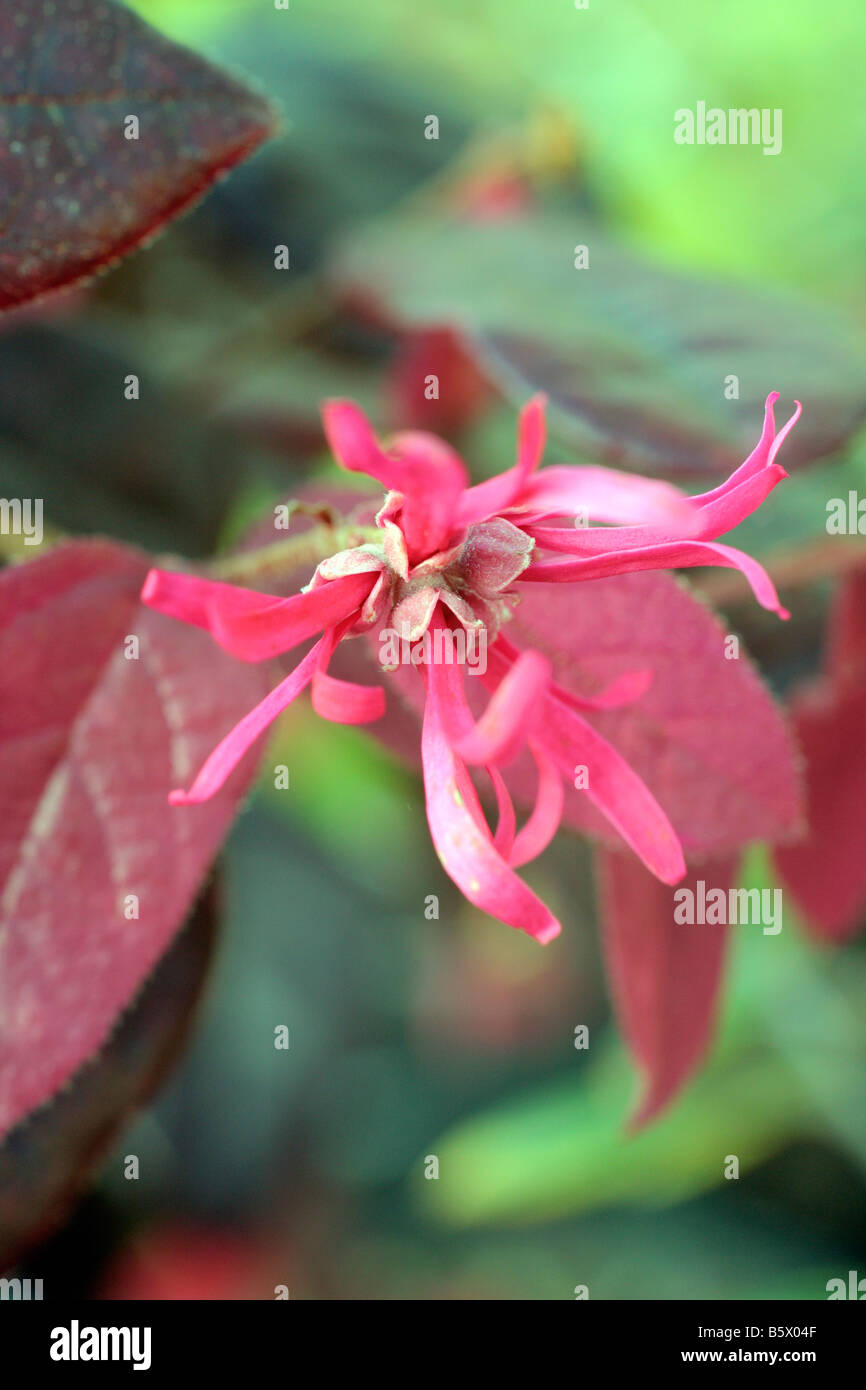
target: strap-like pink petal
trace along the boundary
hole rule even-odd
[[[328,664],[338,643],[351,625],[350,619],[328,631],[318,645],[319,657],[311,688],[312,707],[319,716],[332,722],[347,724],[365,724],[381,718],[386,712],[385,690],[380,686],[368,686],[332,677],[327,672]]]
[[[577,710],[609,710],[622,708],[641,698],[653,684],[655,673],[651,668],[642,668],[619,675],[608,685],[593,695],[577,695],[556,684],[556,692],[559,698]],[[521,653],[504,632],[500,632],[488,655],[489,687],[494,690],[507,673],[511,665],[519,659]]]
[[[400,526],[407,546],[410,562],[414,563],[446,548],[455,529],[455,512],[469,480],[468,473],[462,460],[446,442],[429,433],[416,431],[397,434],[392,441],[392,451],[404,472],[402,491],[404,498],[400,516]]]
[[[535,804],[531,815],[514,839],[508,862],[514,867],[518,867],[538,857],[547,847],[556,833],[561,821],[564,802],[564,788],[561,775],[553,760],[543,747],[534,741],[530,741],[530,746],[538,771],[538,786]]]
[[[540,462],[544,450],[546,434],[545,411],[547,397],[539,393],[524,406],[519,417],[517,459],[514,467],[465,491],[458,506],[455,521],[457,527],[464,527],[496,515],[519,503],[524,489]]]
[[[197,576],[153,568],[147,575],[141,594],[142,602],[167,615],[209,631],[219,644],[238,658],[249,661],[259,661],[282,653],[320,631],[345,619],[362,605],[378,577],[378,571],[371,570],[334,579],[304,593],[282,598]]]
[[[795,401],[795,411],[777,434],[775,429],[774,406],[779,399],[779,392],[772,392],[767,396],[762,432],[758,444],[742,465],[723,483],[714,489],[693,499],[697,504],[704,506],[722,497],[727,492],[774,463],[775,458],[782,444],[801,416],[802,408],[800,401]]]
[[[216,747],[206,760],[188,792],[177,790],[170,794],[169,801],[176,805],[201,803],[218,792],[243,756],[261,734],[312,680],[320,654],[321,642],[315,645],[294,670],[262,701],[250,711]]]
[[[534,651],[521,652],[501,679],[486,708],[477,722],[473,718],[464,690],[462,669],[458,663],[432,664],[428,670],[428,681],[439,693],[444,727],[459,757],[471,765],[503,765],[513,760],[524,744],[540,705],[540,700],[550,681],[552,667],[546,657]]]
[[[546,699],[543,719],[536,737],[565,776],[571,781],[577,766],[586,766],[588,785],[583,793],[596,805],[656,877],[669,884],[676,883],[686,871],[680,842],[668,818],[642,779],[606,740],[576,712],[551,693]]]
[[[404,492],[407,479],[406,470],[381,447],[371,425],[361,409],[351,401],[334,399],[325,402],[322,407],[322,416],[325,435],[331,451],[338,463],[348,471],[362,473],[378,481],[387,491]]]
[[[278,597],[190,574],[153,568],[148,572],[141,593],[142,602],[155,610],[187,623],[210,631],[212,611],[219,607],[230,608],[239,613],[251,612],[282,601]]]
[[[285,652],[324,629],[334,626],[359,611],[378,580],[378,571],[372,570],[336,578],[291,597],[274,601],[253,611],[242,611],[223,605],[214,605],[210,617],[210,631],[219,645],[240,659],[254,662],[270,658]]]
[[[759,562],[738,549],[715,542],[681,541],[577,559],[541,559],[532,563],[522,577],[523,581],[548,582],[570,582],[595,579],[637,571],[682,568],[701,566],[717,566],[738,569],[743,573],[760,605],[784,619],[789,617],[788,611],[782,607],[771,579]]]
[[[455,525],[455,509],[468,481],[468,474],[461,459],[449,445],[435,436],[422,432],[405,432],[395,437],[388,453],[382,448],[363,412],[350,401],[334,400],[326,403],[322,410],[325,433],[335,458],[347,470],[363,473],[377,480],[388,491],[401,494],[403,499],[400,523],[411,558],[422,558],[444,547]]]
[[[670,484],[597,466],[554,465],[543,469],[532,477],[523,489],[518,504],[508,511],[510,518],[518,524],[547,517],[576,517],[610,523],[664,523],[676,528],[675,534],[688,534],[695,523],[693,503],[681,491]]]
[[[429,681],[422,736],[422,756],[428,821],[433,842],[444,869],[471,903],[495,918],[526,932],[541,942],[548,942],[561,932],[560,924],[545,905],[513,871],[497,851],[491,837],[480,828],[460,788],[460,771],[466,771],[450,745],[442,721],[440,695]]]
[[[494,845],[498,853],[506,863],[511,863],[511,857],[516,831],[516,815],[513,802],[502,775],[496,767],[490,767],[486,769],[493,785],[497,803],[498,817],[494,840]]]
[[[780,481],[788,476],[780,465],[772,464],[710,501],[694,508],[689,534],[664,525],[651,525],[612,527],[548,527],[532,524],[525,526],[526,533],[535,540],[537,548],[583,557],[676,542],[683,539],[700,540],[713,539],[733,529],[756,510]]]

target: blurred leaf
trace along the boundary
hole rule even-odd
[[[440,1158],[440,1181],[419,1184],[419,1196],[438,1219],[460,1226],[492,1221],[520,1224],[621,1204],[644,1207],[679,1201],[722,1184],[727,1155],[738,1156],[741,1175],[798,1138],[832,1136],[866,1167],[866,1127],[860,1102],[866,1043],[861,1004],[866,986],[866,963],[850,953],[828,958],[797,939],[796,924],[786,904],[782,933],[766,935],[752,926],[738,929],[723,1027],[708,1065],[670,1110],[636,1135],[624,1134],[619,1121],[630,1089],[624,1054],[608,1033],[593,1043],[584,1069],[570,1078],[457,1125],[429,1146]],[[772,885],[764,852],[748,854],[739,882],[745,887],[762,889]]]
[[[796,692],[791,703],[792,720],[804,755],[809,829],[807,840],[776,851],[775,862],[783,883],[789,888],[808,924],[819,937],[841,942],[860,929],[866,909],[866,843],[863,808],[866,797],[866,744],[863,737],[866,710],[866,571],[848,576],[840,586],[830,618],[830,642],[825,677]]]
[[[0,310],[92,275],[155,234],[165,223],[203,195],[213,181],[253,151],[274,130],[275,114],[261,97],[191,53],[169,42],[112,0],[81,0],[74,6],[58,6],[51,0],[27,0],[0,15],[0,85],[4,98],[0,129],[4,158],[0,168],[0,200],[6,209],[0,240]],[[125,125],[131,115],[140,122],[140,138],[127,138]]]
[[[711,1065],[671,1112],[629,1139],[622,1134],[619,1121],[631,1089],[623,1056],[619,1053],[599,1059],[592,1077],[583,1087],[576,1076],[504,1109],[466,1123],[431,1146],[439,1158],[440,1181],[422,1184],[427,1207],[441,1220],[460,1225],[493,1222],[521,1224],[613,1204],[661,1205],[682,1200],[721,1182],[727,1155],[738,1155],[743,1173],[802,1130],[805,1104],[799,1087],[771,1056],[751,1053]]]
[[[800,692],[792,703],[792,719],[805,759],[809,833],[806,841],[776,850],[776,861],[783,883],[790,889],[806,919],[818,935],[840,942],[860,930],[866,906],[866,839],[864,835],[863,807],[866,800],[866,750],[863,733],[866,722],[866,683],[847,691],[836,691],[826,680]]]
[[[388,394],[393,421],[401,429],[414,428],[448,436],[461,431],[480,415],[486,418],[488,412],[484,409],[491,396],[490,386],[474,359],[450,329],[432,329],[409,333],[404,337],[389,371]],[[435,397],[430,394],[431,376],[435,377]]]
[[[155,1089],[183,1043],[210,962],[216,931],[216,889],[211,885],[194,910],[191,920],[157,965],[128,1012],[123,1016],[100,1055],[80,1070],[50,1104],[9,1133],[0,1149],[0,1270],[62,1221],[116,1132]]]
[[[826,664],[828,675],[840,687],[851,687],[866,679],[866,564],[864,567],[847,575],[836,593],[829,623]]]
[[[676,890],[654,878],[634,856],[603,850],[598,856],[601,922],[612,992],[623,1030],[642,1075],[642,1094],[631,1124],[638,1126],[651,1121],[672,1098],[701,1063],[712,1039],[723,973],[728,925],[677,922],[675,891],[697,892],[697,880],[702,879],[710,890],[719,889],[726,894],[734,881],[735,861],[703,862],[677,885]]]
[[[0,823],[0,887],[3,891],[0,973],[0,1134],[56,1092],[76,1069],[101,1046],[115,1018],[169,944],[235,814],[252,769],[247,760],[220,795],[202,808],[169,807],[168,792],[189,779],[215,744],[259,697],[261,677],[257,669],[232,660],[215,649],[208,635],[142,608],[139,597],[148,557],[108,541],[62,544],[42,557],[0,572],[0,753],[3,814]],[[140,643],[137,656],[130,656],[129,637]]]
[[[27,324],[8,329],[0,338],[0,493],[8,497],[41,495],[50,521],[66,530],[109,533],[155,550],[202,554],[212,547],[224,509],[242,469],[228,432],[204,421],[158,374],[158,362],[139,355],[138,344],[123,334],[46,324]],[[140,399],[128,400],[123,389],[128,372],[139,376]],[[75,406],[74,428],[70,428],[70,402]]]
[[[122,1250],[104,1274],[98,1294],[99,1298],[126,1302],[175,1301],[218,1302],[272,1298],[275,1287],[287,1277],[285,1254],[275,1249],[268,1249],[258,1234],[240,1233],[231,1228],[179,1220],[154,1223],[130,1245]]]
[[[277,360],[254,361],[227,359],[222,370],[210,373],[210,387],[218,401],[214,414],[217,424],[229,427],[237,438],[253,441],[284,459],[303,454],[319,454],[325,446],[320,414],[321,402],[331,397],[348,397],[370,410],[377,409],[381,392],[381,375],[375,363],[363,360],[347,361],[299,345],[280,352]]]
[[[615,466],[659,472],[729,472],[758,442],[764,398],[773,389],[804,402],[804,418],[785,450],[786,465],[808,462],[840,448],[863,418],[866,357],[859,339],[829,311],[757,290],[695,279],[649,265],[611,245],[582,213],[558,209],[495,222],[396,214],[348,241],[334,270],[339,280],[366,299],[379,300],[401,323],[458,327],[492,376],[518,404],[539,388],[547,392],[552,405],[551,426],[581,452]],[[574,268],[575,247],[589,247],[589,268]],[[738,378],[739,399],[726,400],[725,387],[729,376]]]
[[[237,64],[278,101],[285,113],[286,132],[214,191],[200,217],[180,234],[194,242],[197,254],[217,258],[234,278],[242,267],[270,295],[279,294],[280,285],[318,267],[336,236],[411,194],[459,155],[471,128],[459,95],[422,73],[410,82],[389,54],[353,55],[334,43],[333,32],[322,17],[312,29],[297,12],[276,11],[271,2],[222,29],[208,40],[210,49],[228,65]],[[274,274],[274,247],[285,243],[290,251],[290,271]],[[425,139],[425,117],[435,111],[440,121],[438,140]]]
[[[404,0],[368,0],[361,10],[355,0],[322,0],[303,22],[339,30],[347,48],[363,52],[391,51],[401,72],[413,79],[435,72],[439,84],[464,90],[486,117],[550,110],[572,124],[588,179],[616,224],[650,242],[665,256],[758,275],[784,276],[790,284],[827,282],[848,303],[854,270],[861,304],[864,296],[862,241],[864,202],[860,152],[866,139],[866,109],[859,96],[865,13],[859,0],[829,0],[820,8],[810,0],[788,0],[783,25],[774,7],[757,8],[751,0],[731,0],[719,7],[696,6],[691,0],[622,0],[616,5],[553,4],[534,8],[529,24],[525,0],[440,0],[430,14],[407,11]],[[678,145],[673,141],[674,112],[701,99],[729,107],[783,108],[784,146],[780,158],[764,157],[759,147]]]

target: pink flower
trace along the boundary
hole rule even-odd
[[[325,429],[332,451],[344,468],[373,477],[386,490],[385,500],[364,541],[323,561],[302,593],[283,599],[185,574],[151,570],[141,597],[155,609],[208,630],[221,646],[244,661],[264,661],[322,634],[301,662],[213,751],[188,792],[172,792],[173,803],[197,803],[213,795],[260,733],[309,685],[317,713],[339,723],[367,723],[385,715],[385,690],[336,679],[327,672],[333,653],[343,639],[386,632],[400,639],[426,688],[422,754],[428,820],[435,847],[446,872],[474,905],[546,943],[559,933],[560,923],[514,870],[541,854],[559,828],[564,782],[586,767],[586,794],[653,874],[670,885],[686,874],[680,842],[662,807],[631,767],[582,715],[585,710],[614,708],[640,699],[653,679],[649,669],[629,672],[593,698],[577,697],[555,682],[549,661],[535,650],[517,650],[507,636],[507,622],[522,583],[572,583],[637,570],[719,565],[741,569],[760,604],[786,618],[769,576],[754,559],[716,540],[755,510],[785,475],[775,456],[802,409],[776,434],[773,393],[767,399],[762,437],[748,459],[721,486],[691,499],[669,484],[592,466],[539,467],[545,441],[544,398],[530,400],[520,416],[516,465],[472,487],[463,462],[448,445],[428,433],[403,433],[384,450],[358,407],[338,400],[323,407]],[[528,747],[538,769],[535,807],[520,830],[502,770]],[[491,697],[476,719],[464,683],[472,642],[484,639],[488,663],[479,680]],[[496,830],[489,828],[471,773],[486,768],[499,803]]]

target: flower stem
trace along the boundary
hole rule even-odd
[[[381,534],[376,528],[347,523],[337,525],[327,519],[299,535],[285,538],[256,549],[236,553],[211,562],[208,567],[210,577],[231,582],[242,582],[258,579],[268,574],[285,575],[301,566],[313,568],[323,560],[342,550],[358,546],[368,541],[379,539]]]

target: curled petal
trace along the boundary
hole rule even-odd
[[[428,670],[429,687],[438,693],[443,725],[460,759],[474,765],[503,765],[514,759],[525,742],[540,700],[550,681],[552,667],[548,660],[537,652],[528,651],[520,654],[504,675],[477,724],[473,717],[466,698],[461,667],[455,663],[432,664]]]
[[[802,408],[800,401],[795,401],[795,411],[779,432],[775,431],[774,406],[779,399],[779,392],[772,392],[767,396],[762,432],[758,444],[743,464],[720,486],[693,499],[697,504],[704,506],[717,500],[734,488],[774,463],[775,458],[783,442],[801,416]]]
[[[382,717],[386,710],[385,692],[381,686],[368,686],[332,677],[327,672],[327,667],[334,650],[353,622],[349,619],[335,628],[329,630],[319,644],[319,657],[311,688],[311,700],[313,708],[319,716],[332,722],[346,724],[362,724],[372,722]]]
[[[411,561],[422,559],[446,546],[455,528],[455,510],[469,480],[465,466],[460,458],[448,444],[433,435],[421,432],[410,432],[396,435],[392,444],[393,453],[405,471],[404,498],[400,521]]]
[[[370,424],[363,412],[353,402],[344,400],[330,400],[322,405],[322,418],[327,442],[337,462],[348,471],[362,473],[376,480],[388,491],[404,493],[407,480],[406,472],[397,461],[382,449]]]
[[[632,671],[623,673],[595,695],[578,696],[557,687],[557,694],[575,709],[600,710],[610,710],[619,709],[635,702],[646,694],[653,683],[655,672],[649,668],[642,668]]]
[[[377,480],[387,491],[402,495],[401,526],[411,558],[428,554],[444,546],[455,524],[455,507],[469,480],[464,464],[451,447],[435,436],[421,432],[408,432],[396,436],[389,452],[383,450],[363,412],[351,402],[337,400],[326,403],[322,409],[325,433],[334,456],[346,470],[361,472]]]
[[[497,851],[489,833],[482,830],[460,789],[461,768],[465,778],[465,767],[451,748],[442,723],[440,698],[433,684],[429,682],[422,737],[422,756],[428,821],[433,842],[444,869],[471,903],[492,916],[528,933],[541,942],[548,942],[560,933],[560,925],[545,905],[513,871]]]
[[[470,814],[475,825],[492,845],[494,839],[479,799],[478,793],[467,768],[461,759],[455,759],[455,784],[458,792]]]
[[[694,505],[680,490],[667,483],[596,466],[557,465],[543,469],[529,480],[522,492],[519,503],[511,510],[516,521],[558,516],[583,518],[612,523],[663,523],[676,527],[676,534],[688,534],[696,522]]]
[[[518,430],[518,448],[516,465],[503,473],[467,489],[461,498],[456,517],[456,526],[463,527],[495,515],[519,503],[525,486],[540,462],[544,449],[546,433],[545,414],[547,397],[539,392],[524,406],[520,415]]]
[[[610,684],[594,694],[574,694],[558,684],[554,687],[558,698],[576,710],[609,710],[618,709],[633,703],[645,695],[653,683],[656,674],[649,668],[642,668],[619,675]],[[520,652],[504,634],[500,634],[489,656],[490,685],[494,690],[507,673],[511,664],[518,660]]]
[[[522,578],[526,581],[547,582],[569,582],[594,579],[638,571],[709,566],[718,566],[738,569],[743,573],[760,605],[784,619],[789,617],[788,611],[782,607],[771,579],[760,563],[738,549],[716,542],[680,541],[577,559],[545,559],[533,562]]]
[[[344,724],[365,724],[380,719],[386,712],[385,690],[380,686],[370,687],[342,680],[323,673],[317,673],[313,680],[312,693],[312,706],[319,716],[332,722]]]
[[[543,747],[534,741],[530,741],[530,746],[538,771],[538,787],[535,805],[529,818],[514,839],[508,862],[514,867],[519,867],[539,856],[552,840],[561,822],[564,800],[564,789],[561,776],[553,760]]]
[[[270,658],[287,651],[323,629],[336,625],[351,615],[357,615],[380,577],[376,569],[333,579],[292,597],[277,600],[251,611],[216,605],[211,611],[210,629],[216,641],[226,650],[241,659],[254,662]]]
[[[643,781],[614,748],[589,724],[553,694],[549,694],[545,702],[544,716],[536,738],[570,782],[576,766],[586,766],[588,774],[588,784],[584,793],[601,811],[656,877],[669,884],[675,883],[687,872],[679,840],[668,818]]]
[[[280,598],[226,583],[207,579],[200,576],[154,568],[148,572],[141,593],[141,601],[153,609],[171,617],[206,630],[211,630],[211,615],[217,607],[229,608],[238,613],[250,612],[281,602]]]
[[[781,466],[773,464],[707,503],[695,508],[691,517],[690,535],[669,526],[587,527],[572,528],[529,525],[525,529],[541,549],[570,554],[578,558],[677,542],[684,539],[712,539],[734,528],[760,506],[775,486],[788,475]]]
[[[494,846],[501,857],[508,863],[512,863],[511,854],[515,839],[516,825],[516,817],[513,802],[500,772],[494,766],[486,769],[493,785],[497,801],[498,818],[494,841]]]
[[[316,644],[294,670],[262,701],[250,711],[216,747],[206,760],[189,791],[175,790],[168,796],[171,804],[180,805],[200,803],[208,799],[218,792],[242,757],[268,726],[301,692],[311,681],[315,673],[322,646],[321,642]]]
[[[680,539],[708,540],[721,536],[738,525],[758,508],[779,482],[788,476],[785,470],[774,461],[780,446],[800,416],[801,408],[798,401],[793,415],[779,433],[775,433],[773,406],[779,395],[774,392],[767,400],[763,432],[759,444],[743,465],[719,487],[710,492],[688,499],[693,510],[684,518],[673,518],[675,524],[638,525],[614,527],[546,528],[533,523],[524,526],[539,547],[580,557],[667,543]]]

